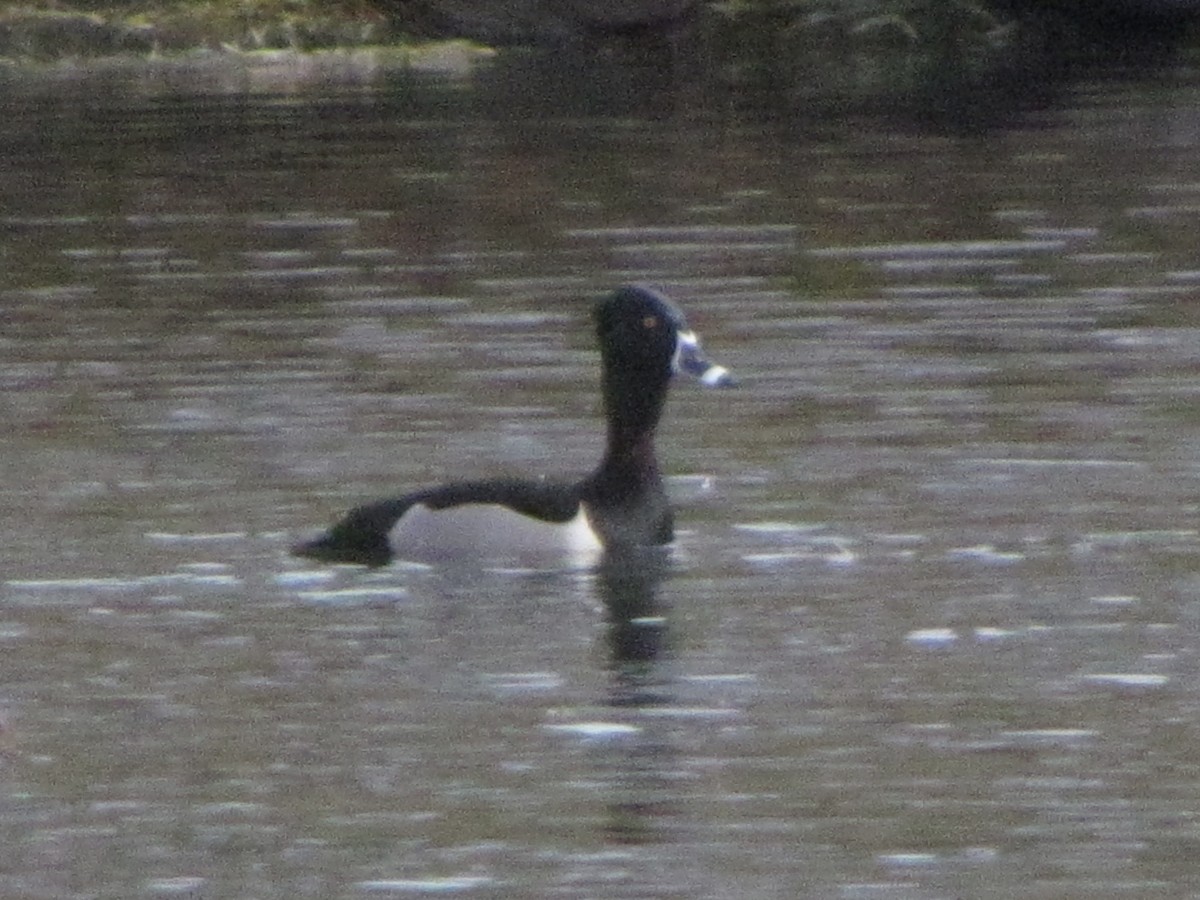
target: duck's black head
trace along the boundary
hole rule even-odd
[[[691,374],[709,386],[725,386],[733,383],[725,368],[709,363],[701,354],[698,340],[688,327],[682,311],[660,292],[642,285],[622,286],[596,305],[595,317],[604,373],[605,396],[610,415],[619,412],[622,407],[637,407],[649,402],[657,409],[670,378],[676,371]]]
[[[595,314],[598,338],[605,368],[628,373],[636,373],[640,380],[665,380],[670,378],[679,333],[688,329],[683,314],[674,303],[653,289],[637,285],[621,287],[596,305]]]
[[[660,292],[642,285],[630,285],[619,288],[597,304],[594,313],[602,360],[605,409],[610,428],[610,438],[618,437],[612,430],[624,433],[619,437],[626,442],[648,438],[658,421],[670,379],[676,371],[694,375],[710,387],[732,384],[732,379],[724,368],[710,363],[701,354],[698,339],[689,329],[682,311]]]

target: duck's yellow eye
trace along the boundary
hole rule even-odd
[[[643,320],[643,326],[648,330],[656,328],[658,325],[658,318],[653,315],[647,315]]]

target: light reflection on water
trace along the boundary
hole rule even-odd
[[[1085,107],[982,142],[899,134],[865,122],[821,143],[781,145],[750,130],[627,121],[506,124],[460,112],[405,119],[378,96],[325,98],[321,114],[270,99],[129,106],[126,131],[47,119],[46,107],[18,104],[3,174],[1,511],[6,522],[0,612],[3,891],[17,895],[355,896],[442,893],[490,896],[1173,896],[1195,890],[1196,586],[1197,333],[1191,148],[1169,122],[1191,116],[1196,96],[1180,88],[1128,129],[1127,95],[1096,93]],[[677,387],[660,438],[683,533],[675,557],[591,573],[446,572],[415,565],[368,573],[314,568],[285,556],[289,541],[362,499],[441,478],[522,471],[586,472],[600,452],[588,297],[629,279],[660,282],[683,301],[712,356],[738,372],[742,388],[720,395]]]

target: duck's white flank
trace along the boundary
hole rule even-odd
[[[597,560],[604,547],[590,524],[583,506],[574,518],[564,523],[545,522],[496,504],[464,504],[435,511],[420,503],[411,507],[390,531],[389,540],[397,558],[421,562],[464,560],[511,562],[527,565],[585,565]]]

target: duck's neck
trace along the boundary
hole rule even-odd
[[[654,449],[655,432],[663,407],[666,395],[666,384],[647,386],[646,381],[620,384],[606,378],[604,398],[607,427],[607,440],[605,454],[597,472],[599,478],[639,490],[661,481]]]
[[[658,473],[654,447],[654,430],[626,429],[611,423],[608,428],[606,451],[600,468],[605,471],[618,471],[636,476],[641,472],[657,478]]]

